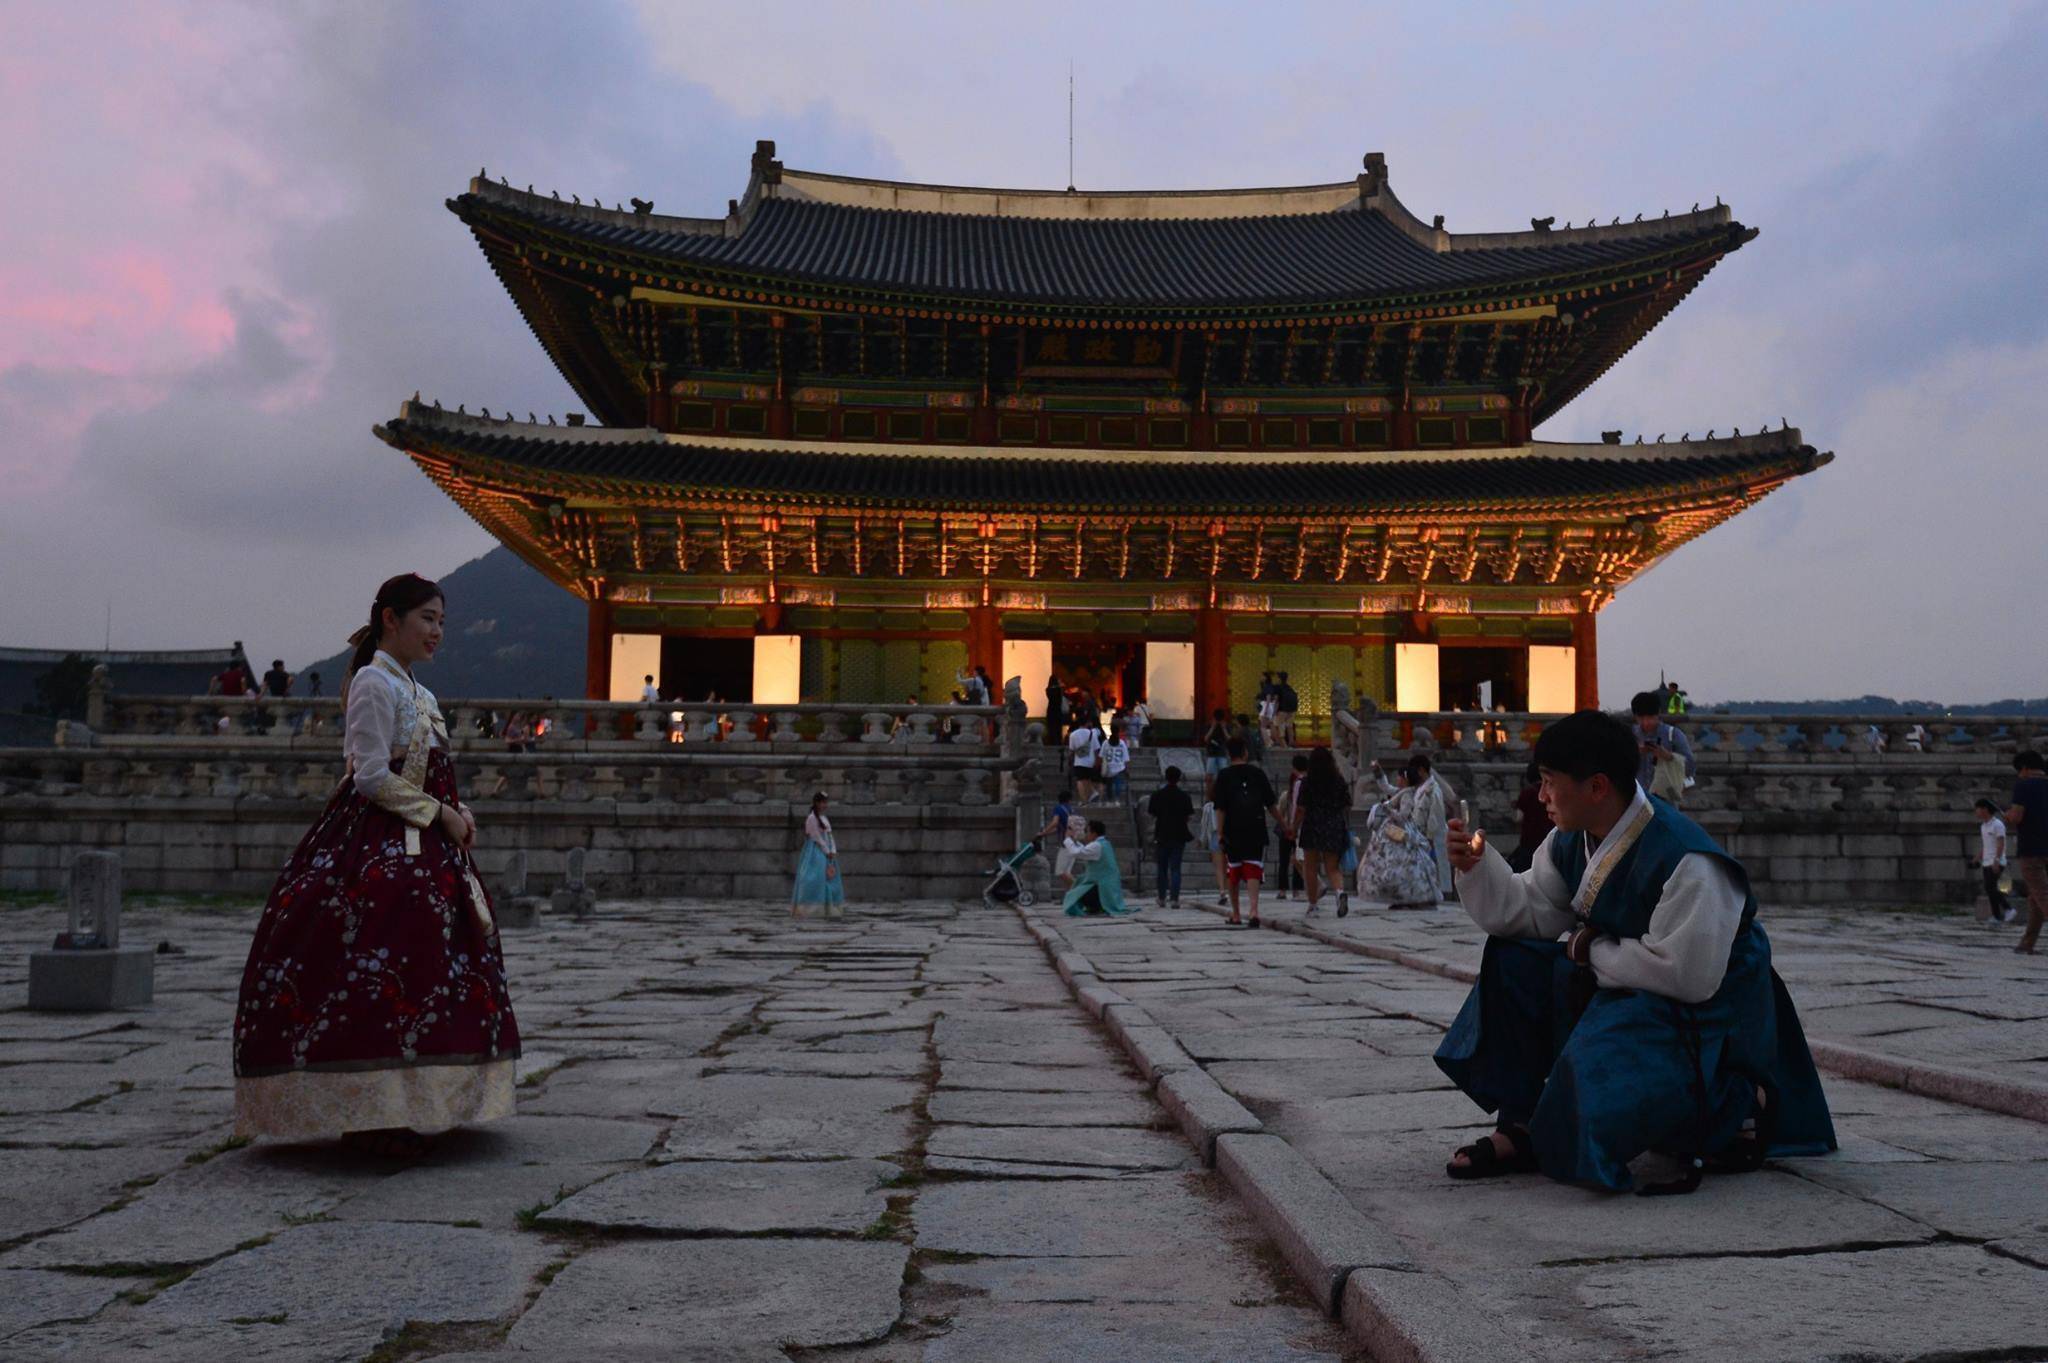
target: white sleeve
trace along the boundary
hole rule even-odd
[[[349,686],[344,735],[344,751],[353,773],[353,783],[357,793],[416,827],[428,827],[439,814],[440,803],[389,769],[396,740],[396,698],[389,684],[379,675],[366,668],[359,671]]]
[[[1548,851],[1553,831],[1536,852],[1529,872],[1514,873],[1489,840],[1478,866],[1454,876],[1460,900],[1474,922],[1492,936],[1552,941],[1572,927],[1571,891],[1557,871]]]
[[[1102,853],[1102,849],[1100,840],[1083,844],[1070,837],[1066,840],[1065,848],[1072,856],[1074,861],[1093,862],[1100,860]]]
[[[1734,937],[1740,926],[1745,897],[1732,871],[1716,857],[1693,852],[1682,859],[1666,882],[1645,934],[1639,939],[1596,938],[1591,948],[1590,962],[1602,987],[1639,989],[1689,1003],[1703,1002],[1716,992],[1724,977]]]

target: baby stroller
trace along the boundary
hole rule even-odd
[[[994,870],[991,881],[983,889],[984,904],[992,908],[997,902],[1013,901],[1023,908],[1034,904],[1034,896],[1023,883],[1019,873],[1022,867],[1038,854],[1037,842],[1026,842],[1015,853],[999,862]]]

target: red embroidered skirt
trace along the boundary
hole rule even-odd
[[[418,831],[419,854],[406,854],[406,823],[358,795],[346,778],[290,858],[268,899],[245,968],[233,1032],[237,1133],[295,1139],[323,1139],[348,1131],[400,1126],[429,1131],[510,1115],[519,1046],[498,934],[470,856],[434,826]],[[438,800],[456,800],[453,764],[445,751],[429,756],[425,789]]]

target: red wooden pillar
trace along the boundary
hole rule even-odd
[[[1592,610],[1584,610],[1572,615],[1572,641],[1575,652],[1575,703],[1578,709],[1599,708],[1600,700],[1595,614]]]
[[[608,701],[611,681],[613,614],[611,603],[600,595],[592,596],[588,603],[586,642],[586,699]]]
[[[1197,609],[1195,624],[1195,690],[1196,732],[1201,733],[1214,710],[1230,708],[1229,685],[1229,641],[1224,612],[1214,607],[1205,606]]]
[[[991,605],[979,605],[968,608],[969,620],[966,640],[969,670],[978,665],[986,668],[994,684],[995,699],[1000,701],[1000,689],[1003,682],[1002,669],[1003,638],[998,608]]]

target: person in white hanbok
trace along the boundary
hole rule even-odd
[[[1388,782],[1375,763],[1371,770],[1385,798],[1369,812],[1367,847],[1357,869],[1361,896],[1385,901],[1392,907],[1432,907],[1438,900],[1438,887],[1434,845],[1424,828],[1424,816],[1417,811],[1427,798],[1424,786],[1415,782],[1413,765],[1400,772],[1400,785]]]

